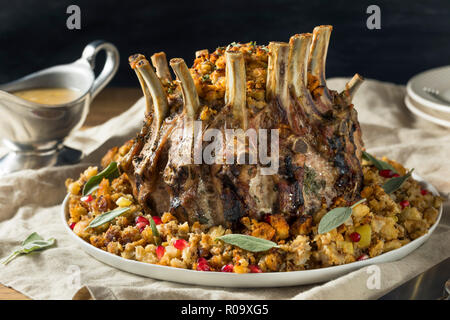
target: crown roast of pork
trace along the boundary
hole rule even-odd
[[[212,53],[207,50],[197,51],[193,67],[189,69],[183,59],[175,58],[168,62],[163,51],[151,56],[151,63],[141,54],[130,56],[129,61],[139,80],[146,100],[146,111],[144,125],[127,153],[119,159],[120,170],[128,175],[137,198],[146,211],[154,215],[168,211],[182,221],[233,227],[244,215],[261,221],[266,214],[282,214],[290,222],[316,212],[324,206],[330,206],[338,200],[349,203],[359,198],[363,179],[361,164],[362,137],[356,111],[351,103],[353,95],[364,79],[356,73],[342,93],[328,89],[325,80],[325,63],[332,26],[317,26],[312,33],[296,34],[288,42],[270,42],[268,46],[259,46],[252,42],[221,47]],[[267,129],[269,141],[277,138],[278,170],[273,174],[262,174],[261,169],[268,167],[259,160],[252,163],[195,163],[192,136],[200,137],[200,148],[206,148],[208,139],[203,136],[211,127],[224,133],[225,129],[256,129]],[[247,141],[244,150],[226,149],[237,157],[248,155],[252,144]],[[195,133],[194,120],[202,121],[202,128]],[[273,136],[271,129],[278,129],[278,137]],[[172,76],[169,66],[173,70],[176,80]]]

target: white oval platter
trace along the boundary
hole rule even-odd
[[[176,282],[185,284],[222,287],[252,288],[257,287],[281,287],[310,284],[328,281],[365,266],[375,264],[390,262],[401,259],[419,247],[428,239],[439,223],[442,213],[442,205],[436,222],[426,234],[397,249],[372,258],[343,265],[311,270],[285,272],[255,273],[242,274],[218,272],[205,272],[150,264],[133,260],[128,260],[95,247],[78,237],[70,228],[66,222],[69,216],[68,207],[68,195],[63,202],[60,218],[63,225],[69,236],[87,253],[96,259],[115,268],[135,274],[155,279]],[[431,185],[413,173],[413,178],[422,183],[433,194],[438,195],[437,190]]]

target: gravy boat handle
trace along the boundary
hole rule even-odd
[[[95,79],[91,88],[91,95],[93,99],[111,80],[114,76],[118,69],[119,65],[119,53],[116,47],[112,44],[108,42],[101,40],[97,40],[90,43],[84,48],[81,59],[86,60],[89,64],[93,71],[95,67],[95,59],[98,52],[105,49],[106,55],[106,60],[103,69],[99,75]]]

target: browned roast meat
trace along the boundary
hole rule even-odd
[[[155,54],[151,59],[156,73],[143,55],[130,56],[130,65],[136,72],[146,98],[147,110],[143,127],[129,152],[120,161],[121,168],[132,180],[134,192],[143,206],[154,214],[170,211],[181,220],[192,222],[197,221],[210,225],[231,225],[245,215],[259,220],[266,214],[280,213],[289,218],[315,213],[323,204],[330,205],[338,198],[351,202],[358,198],[362,183],[361,157],[362,139],[356,111],[350,101],[363,79],[356,74],[341,94],[327,88],[325,80],[325,63],[332,26],[318,26],[313,33],[294,35],[289,42],[271,42],[267,47],[254,44],[233,44],[209,54],[207,50],[198,51],[193,67],[189,70],[182,58],[169,61],[177,80],[172,79],[164,53]],[[201,156],[206,154],[217,156],[213,164]],[[233,156],[236,161],[226,161]]]

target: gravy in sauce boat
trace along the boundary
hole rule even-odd
[[[12,92],[12,94],[23,99],[33,102],[49,106],[62,104],[71,102],[75,100],[80,97],[80,93],[78,90],[66,88],[32,88],[34,89],[29,89]]]

